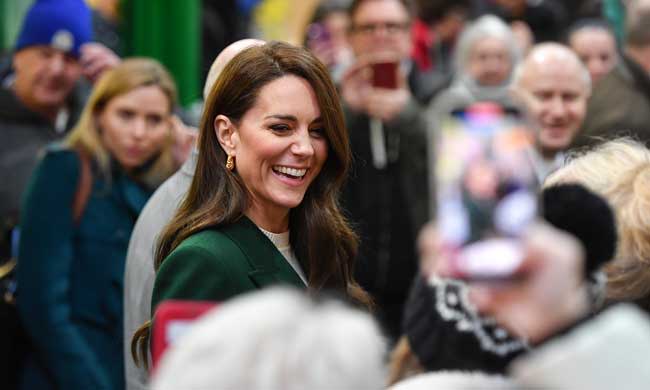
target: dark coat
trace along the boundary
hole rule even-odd
[[[243,216],[236,222],[226,226],[204,230],[185,239],[162,263],[156,274],[152,298],[152,314],[160,302],[170,299],[223,301],[240,294],[277,284],[287,284],[302,288],[306,288],[299,276],[270,240],[247,217]]]
[[[429,200],[426,133],[426,125],[422,109],[419,104],[412,99],[404,110],[391,123],[384,123],[385,142],[388,162],[385,168],[379,169],[374,166],[370,143],[370,123],[367,115],[346,109],[346,119],[354,161],[352,169],[344,189],[343,205],[360,238],[359,254],[356,264],[355,277],[362,287],[372,295],[376,302],[382,324],[392,337],[398,337],[403,304],[408,296],[409,287],[417,268],[417,257],[415,251],[416,236],[421,226],[429,219]]]
[[[18,266],[18,306],[21,317],[34,347],[23,376],[22,389],[120,389],[124,388],[123,343],[123,319],[122,298],[124,265],[128,242],[135,221],[150,194],[118,169],[113,170],[110,186],[98,173],[94,172],[92,190],[81,219],[74,223],[72,207],[80,175],[80,161],[76,152],[52,146],[38,164],[26,192],[23,206]]]
[[[650,147],[650,77],[638,64],[628,57],[622,55],[621,62],[610,73],[598,82],[588,102],[586,117],[578,137],[575,142],[576,147],[593,144],[600,138],[610,139],[623,135],[633,136]]]
[[[22,195],[27,185],[32,172],[36,164],[39,152],[50,143],[61,139],[70,128],[76,123],[83,105],[87,91],[84,86],[79,85],[69,99],[69,118],[65,129],[61,132],[56,132],[53,124],[39,114],[32,111],[20,102],[11,89],[0,86],[0,141],[0,176],[2,180],[0,184],[0,230],[4,230],[16,224]],[[7,243],[0,243],[3,256],[7,254]]]

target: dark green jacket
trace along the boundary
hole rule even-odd
[[[157,273],[152,296],[152,314],[160,302],[170,299],[223,301],[237,295],[276,284],[288,284],[305,289],[304,283],[271,241],[258,229],[250,219],[243,217],[235,223],[225,226],[199,232],[185,239],[162,263]]]
[[[50,147],[35,169],[24,200],[21,217],[21,234],[18,263],[18,308],[35,350],[28,359],[23,378],[22,389],[69,389],[118,390],[124,388],[123,343],[123,319],[122,298],[124,265],[129,238],[136,219],[150,194],[117,168],[113,171],[110,187],[95,171],[91,193],[79,223],[73,221],[72,207],[80,173],[80,162],[76,152],[58,147]]]

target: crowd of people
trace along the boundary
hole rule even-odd
[[[386,0],[321,0],[305,30],[303,46],[253,37],[231,42],[214,56],[203,90],[203,108],[198,128],[184,122],[174,79],[162,64],[151,58],[121,58],[105,45],[94,41],[91,11],[83,0],[36,0],[27,12],[14,47],[0,71],[0,171],[1,252],[0,263],[0,382],[9,389],[392,389],[645,388],[650,378],[645,354],[650,348],[650,148],[650,1]],[[505,146],[522,148],[525,158],[504,170],[511,149],[494,147],[475,155],[472,149],[441,152],[454,123],[494,136],[506,122],[517,126]],[[169,345],[158,360],[161,313],[168,303],[217,305],[204,315],[162,337]],[[462,165],[463,156],[472,156],[473,169],[461,167],[457,204],[447,205],[441,172]],[[493,276],[462,266],[471,254],[498,269],[506,258],[518,261],[509,272]],[[532,202],[524,202],[521,178],[530,170]],[[606,11],[616,6],[626,11],[623,24]],[[450,209],[464,222],[448,225]]]

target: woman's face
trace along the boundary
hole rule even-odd
[[[156,86],[141,86],[111,99],[97,116],[102,142],[116,161],[125,169],[132,169],[141,165],[157,153],[163,146],[170,134],[170,123],[169,100],[160,87]]]
[[[617,58],[617,52],[615,38],[607,30],[596,28],[584,28],[572,34],[569,42],[571,47],[586,65],[594,83],[598,81],[608,74],[616,64]]]
[[[287,75],[273,81],[261,88],[255,103],[244,115],[232,135],[232,149],[228,152],[235,156],[236,172],[241,177],[252,196],[253,209],[262,210],[266,213],[284,213],[300,204],[309,186],[319,173],[328,156],[328,142],[326,138],[320,110],[315,93],[310,85],[305,79],[291,75]]]
[[[471,47],[467,64],[467,70],[478,84],[484,86],[495,86],[503,84],[508,78],[512,67],[512,60],[506,43],[501,39],[494,37],[485,37],[476,41]]]

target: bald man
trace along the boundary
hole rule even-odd
[[[540,184],[549,173],[561,166],[564,159],[564,152],[568,149],[584,121],[587,101],[591,92],[591,80],[587,69],[574,52],[567,47],[556,43],[546,43],[535,45],[515,71],[512,90],[516,100],[522,103],[533,122],[536,130],[535,148],[531,154]]]
[[[190,186],[194,173],[198,156],[198,152],[194,149],[191,155],[179,170],[165,182],[159,188],[152,196],[143,209],[134,227],[127,254],[124,283],[124,348],[126,383],[126,390],[136,390],[147,389],[146,384],[148,380],[148,371],[143,368],[136,367],[132,358],[130,347],[132,335],[143,323],[151,319],[151,298],[155,276],[153,265],[157,239],[162,230],[172,218],[177,208]],[[228,62],[240,52],[248,47],[265,44],[264,41],[253,39],[243,39],[228,46],[217,56],[207,76],[204,88],[204,99],[206,100],[218,76]]]

